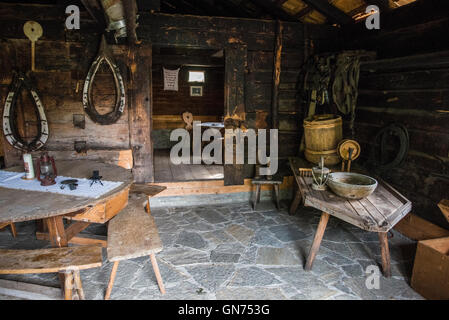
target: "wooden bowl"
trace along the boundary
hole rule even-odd
[[[368,176],[356,173],[344,172],[335,172],[330,174],[327,183],[331,190],[338,195],[344,198],[358,200],[367,197],[374,192],[378,184],[378,183],[375,179]]]

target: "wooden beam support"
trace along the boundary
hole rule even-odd
[[[136,0],[124,0],[122,1],[125,14],[125,20],[127,32],[128,43],[131,45],[137,44],[138,42],[136,31],[137,25],[136,20],[137,22],[137,7]]]
[[[279,127],[278,111],[280,78],[281,72],[281,58],[283,43],[282,44],[283,25],[281,21],[277,21],[276,28],[275,49],[274,53],[273,69],[272,92],[271,116],[272,120],[272,129],[278,129]]]
[[[130,69],[128,103],[129,109],[129,124],[130,144],[133,151],[134,166],[133,168],[134,180],[139,183],[154,182],[153,150],[151,137],[152,115],[151,109],[152,107],[151,76],[152,72],[152,46],[147,44],[141,44],[134,46],[130,46],[129,53],[129,63]]]
[[[344,12],[339,9],[327,1],[319,0],[303,0],[306,4],[312,7],[327,17],[331,22],[336,23],[342,25],[350,24],[354,22],[354,20]]]
[[[101,3],[97,0],[81,0],[81,2],[84,6],[90,15],[97,23],[99,27],[103,30],[107,27],[105,16]]]
[[[250,0],[258,6],[262,8],[269,14],[274,18],[278,17],[280,19],[284,21],[289,21],[296,22],[299,20],[298,19],[292,16],[285,11],[281,8],[278,5],[276,1],[268,0]]]
[[[243,45],[229,45],[225,50],[225,129],[236,129],[241,127],[244,122],[246,117],[245,110],[245,94],[244,90],[245,86],[245,74],[247,67],[247,47]],[[235,158],[236,150],[235,139],[233,138],[233,144],[234,164],[224,164],[224,185],[240,185],[244,184],[244,164],[235,164],[236,160]]]

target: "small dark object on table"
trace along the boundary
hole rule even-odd
[[[99,171],[98,170],[94,170],[93,173],[92,177],[90,178],[91,182],[90,187],[95,183],[99,182],[103,187],[103,184],[101,180],[102,176],[99,175]]]
[[[61,184],[60,188],[63,189],[64,189],[66,185],[68,185],[71,191],[76,190],[76,189],[78,185],[77,182],[79,181],[75,179],[69,179],[61,182]]]

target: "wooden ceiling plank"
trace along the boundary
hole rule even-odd
[[[341,25],[345,25],[350,24],[354,22],[354,20],[344,12],[339,9],[331,4],[327,1],[319,0],[302,0],[303,2],[312,7],[319,12],[327,17],[331,22],[336,23]]]
[[[99,26],[101,28],[104,30],[107,26],[104,12],[102,7],[98,0],[81,0],[81,2],[86,9],[90,15],[96,22]]]

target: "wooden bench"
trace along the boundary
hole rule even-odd
[[[85,300],[79,270],[94,268],[102,266],[102,251],[101,247],[93,246],[81,246],[79,247],[71,247],[31,250],[10,250],[0,249],[0,274],[22,274],[45,273],[64,273],[64,295],[66,300],[79,299]],[[74,289],[76,291],[75,295],[72,295]]]
[[[149,256],[154,270],[159,288],[162,294],[165,294],[165,290],[156,259],[155,254],[162,251],[162,245],[155,222],[150,213],[145,212],[145,197],[129,198],[128,206],[120,213],[109,222],[108,229],[107,253],[109,261],[114,262],[105,296],[105,300],[109,300],[112,289],[115,279],[118,267],[120,261],[145,256]]]
[[[14,223],[0,223],[0,229],[1,229],[9,225],[11,229],[11,232],[14,238],[18,235],[17,234],[16,228]]]

